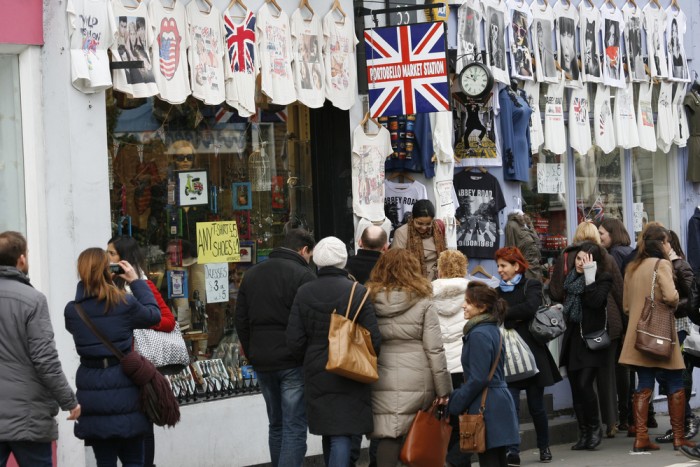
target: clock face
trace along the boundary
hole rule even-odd
[[[479,96],[488,91],[489,81],[489,73],[487,69],[481,66],[468,66],[463,71],[460,78],[460,84],[464,92],[469,96]]]

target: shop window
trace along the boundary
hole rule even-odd
[[[576,192],[577,222],[585,220],[599,221],[604,217],[614,217],[624,221],[623,185],[622,164],[624,151],[617,149],[606,155],[599,147],[594,146],[587,154],[574,153],[576,181]]]
[[[26,232],[26,219],[24,181],[24,161],[23,157],[19,71],[18,55],[0,55],[0,93],[3,97],[0,101],[0,197],[3,201],[2,216],[0,216],[0,231],[12,230]]]
[[[238,289],[247,268],[266,259],[273,248],[280,245],[288,228],[302,227],[313,232],[314,219],[308,109],[298,105],[262,110],[252,119],[239,117],[234,109],[223,106],[207,106],[191,98],[182,105],[171,105],[157,99],[132,100],[117,91],[107,93],[111,211],[114,235],[129,235],[138,240],[146,257],[145,272],[157,286],[175,314],[191,353],[193,364],[181,373],[169,376],[181,403],[258,391],[255,375],[239,346],[234,325],[234,316]],[[221,272],[229,276],[214,282],[204,275],[212,266],[197,253],[209,248],[202,228],[206,222],[229,223],[234,220],[240,247],[240,261],[230,262],[218,261]]]
[[[675,157],[675,145],[667,155],[660,151],[651,152],[638,148],[632,149],[632,175],[634,230],[636,236],[642,229],[643,225],[650,221],[657,221],[670,228],[675,228],[672,224],[672,199],[678,199],[677,193],[673,193],[669,181],[669,159]]]

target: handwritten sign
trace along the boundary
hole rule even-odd
[[[644,204],[641,202],[634,202],[633,205],[633,228],[634,232],[641,232],[644,225],[645,212],[644,211]]]
[[[538,193],[560,194],[564,192],[564,175],[563,164],[557,163],[537,163],[537,179]]]
[[[198,264],[236,262],[240,261],[239,241],[237,225],[235,221],[222,221],[218,222],[197,222],[196,229],[198,260]]]
[[[207,303],[211,303],[228,302],[229,296],[228,263],[213,263],[204,265],[205,271],[206,295]]]

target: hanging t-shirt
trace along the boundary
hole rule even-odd
[[[582,67],[581,72],[583,82],[588,82],[599,83],[603,81],[600,47],[601,45],[599,35],[601,20],[600,10],[591,6],[586,1],[582,1],[579,5],[580,29],[580,46],[582,61]]]
[[[390,237],[393,237],[393,231],[407,222],[412,212],[413,206],[418,200],[427,199],[427,189],[422,183],[415,181],[408,183],[401,183],[385,180],[384,185],[385,192],[384,205],[385,217],[390,220],[392,224],[392,231]]]
[[[594,102],[594,116],[593,125],[595,137],[595,144],[606,154],[612,152],[616,146],[615,131],[610,100],[610,88],[601,84],[597,84],[596,94]]]
[[[569,143],[573,150],[581,154],[586,154],[592,146],[592,140],[589,117],[590,115],[590,104],[587,85],[578,89],[574,89],[569,100]]]
[[[496,143],[495,107],[497,100],[493,97],[483,104],[472,102],[466,103],[466,120],[462,120],[463,130],[455,147],[455,155],[459,161],[458,166],[502,166],[501,148]]]
[[[353,133],[352,152],[352,185],[353,207],[354,214],[372,221],[380,221],[385,218],[384,209],[384,178],[385,174],[384,163],[386,158],[392,151],[389,131],[382,127],[376,135],[366,135],[361,125],[357,125]]]
[[[530,118],[530,141],[532,154],[537,154],[544,142],[544,134],[542,125],[540,108],[539,104],[540,86],[539,82],[525,82],[524,87],[525,98],[532,110],[533,111]]]
[[[501,126],[500,139],[502,147],[504,174],[504,180],[529,182],[529,170],[532,165],[532,158],[529,127],[532,110],[524,98],[507,85],[499,93],[499,102],[500,106],[499,121]]]
[[[256,32],[257,48],[260,66],[261,80],[261,91],[270,98],[273,104],[286,105],[293,103],[297,99],[292,68],[292,44],[289,17],[284,11],[280,11],[278,15],[273,14],[271,10],[272,6],[266,3],[257,12]]]
[[[335,13],[332,9],[323,19],[324,46],[323,51],[326,81],[325,86],[326,96],[337,109],[348,110],[355,104],[357,89],[357,66],[355,56],[355,47],[360,42],[356,39],[353,22],[347,17],[340,21],[335,20]]]
[[[191,93],[188,72],[186,53],[189,43],[189,38],[187,32],[187,23],[185,6],[181,1],[175,1],[172,8],[165,8],[160,0],[151,0],[148,8],[151,21],[155,28],[156,38],[151,47],[152,63],[157,65],[153,68],[156,82],[159,92],[159,97],[163,100],[172,104],[179,104],[184,102]]]
[[[656,127],[657,145],[661,152],[668,153],[673,142],[674,136],[674,130],[677,123],[673,118],[673,83],[669,82],[662,82],[659,89],[657,108],[657,123]]]
[[[684,39],[686,31],[686,24],[687,20],[684,12],[669,6],[665,11],[667,20],[666,27],[666,41],[668,49],[667,56],[669,75],[670,80],[675,81],[690,82],[690,76],[684,44]]]
[[[112,87],[112,80],[109,65],[108,48],[113,44],[116,28],[111,0],[104,2],[96,2],[88,0],[68,0],[66,8],[70,38],[71,76],[73,86],[78,90],[84,93],[94,93]]]
[[[469,63],[480,60],[481,56],[481,24],[483,16],[482,6],[479,0],[465,0],[459,8],[458,13],[457,48],[457,65],[456,69],[458,73]]]
[[[490,68],[495,80],[506,84],[510,84],[510,78],[506,61],[506,27],[508,15],[508,11],[504,0],[482,0],[486,25],[485,35],[487,56],[486,62]]]
[[[433,141],[433,148],[436,158],[434,169],[433,185],[436,213],[436,218],[443,220],[445,224],[445,233],[447,248],[456,249],[456,226],[455,211],[458,203],[453,184],[454,166],[454,153],[452,145],[453,121],[452,112],[436,112],[429,115],[434,120]]]
[[[566,153],[567,149],[566,138],[562,136],[565,135],[564,113],[564,97],[563,99],[564,86],[563,79],[560,83],[548,85],[545,97],[544,137],[544,149],[559,155]]]
[[[225,71],[224,66],[223,19],[221,12],[213,5],[208,13],[201,11],[196,1],[192,1],[186,6],[189,29],[189,36],[190,44],[188,52],[190,71],[190,78],[193,96],[208,105],[219,105],[225,100]]]
[[[683,103],[686,95],[686,84],[677,84],[675,88],[673,104],[674,113],[672,121],[677,122],[674,133],[673,143],[677,145],[680,148],[686,147],[689,136],[689,124],[685,108]]]
[[[235,108],[241,117],[248,117],[256,113],[255,98],[256,82],[259,66],[256,45],[256,17],[253,11],[247,9],[238,23],[235,16],[230,9],[224,12],[224,39],[226,46],[225,62],[226,76],[225,92],[227,104]]]
[[[153,31],[145,2],[139,4],[134,8],[128,8],[120,2],[113,2],[113,12],[117,25],[114,41],[111,46],[112,58],[114,62],[133,61],[142,61],[144,66],[139,68],[119,69],[113,69],[113,86],[115,90],[123,92],[132,98],[143,98],[158,95],[158,88],[156,84],[150,54],[150,48],[154,40]]]
[[[643,55],[642,29],[643,21],[642,9],[627,2],[622,9],[625,28],[624,33],[626,52],[626,56],[628,67],[628,73],[633,82],[648,82],[648,76],[645,69]]]
[[[691,89],[686,95],[683,101],[684,106],[687,112],[689,132],[688,147],[688,160],[686,176],[688,180],[695,183],[700,182],[700,94],[696,91]]]
[[[642,83],[639,87],[637,110],[637,121],[639,141],[640,148],[651,152],[655,152],[657,148],[653,111],[652,108],[652,99],[653,85]]]
[[[601,35],[603,38],[604,56],[603,71],[604,83],[609,86],[620,88],[625,88],[625,77],[622,65],[623,60],[621,35],[624,30],[624,21],[622,11],[618,8],[613,8],[607,5],[603,5],[601,12]]]
[[[302,15],[301,9],[296,9],[291,16],[291,32],[295,54],[293,66],[295,78],[297,97],[298,101],[310,108],[318,108],[323,106],[325,99],[325,71],[322,54],[323,34],[322,26],[318,15],[313,15],[306,20]]]
[[[555,61],[555,45],[554,34],[555,18],[553,9],[548,3],[541,5],[537,1],[533,1],[530,6],[533,17],[533,22],[531,28],[531,34],[536,65],[535,71],[537,81],[541,82],[556,83],[562,78],[556,68]]]
[[[662,10],[656,7],[653,2],[649,2],[643,9],[644,27],[646,31],[648,62],[652,77],[657,77],[668,78],[668,67],[665,50],[664,37],[666,22],[666,13]]]
[[[633,83],[629,82],[625,88],[617,89],[614,102],[613,118],[617,145],[625,149],[630,149],[639,146],[639,138],[634,106],[633,95]]]
[[[456,214],[459,224],[457,228],[457,248],[469,258],[487,258],[492,259],[499,246],[499,213],[506,205],[498,180],[489,173],[462,171],[455,175],[453,181],[459,204]]]
[[[534,76],[532,57],[533,50],[530,38],[530,27],[532,23],[532,15],[528,3],[523,0],[507,0],[510,16],[509,39],[511,63],[511,74],[513,77],[525,80],[533,80]]]
[[[556,29],[558,60],[561,67],[564,73],[564,77],[567,87],[581,87],[581,81],[580,70],[578,63],[578,56],[576,36],[576,31],[579,21],[578,12],[573,3],[569,3],[560,0],[553,8],[556,19]]]

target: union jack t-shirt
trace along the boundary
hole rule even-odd
[[[226,66],[226,102],[238,110],[240,117],[246,117],[255,114],[255,82],[258,68],[256,50],[256,16],[251,10],[247,10],[238,23],[233,20],[238,17],[232,13],[230,9],[224,12],[224,39],[226,50],[225,62]]]

